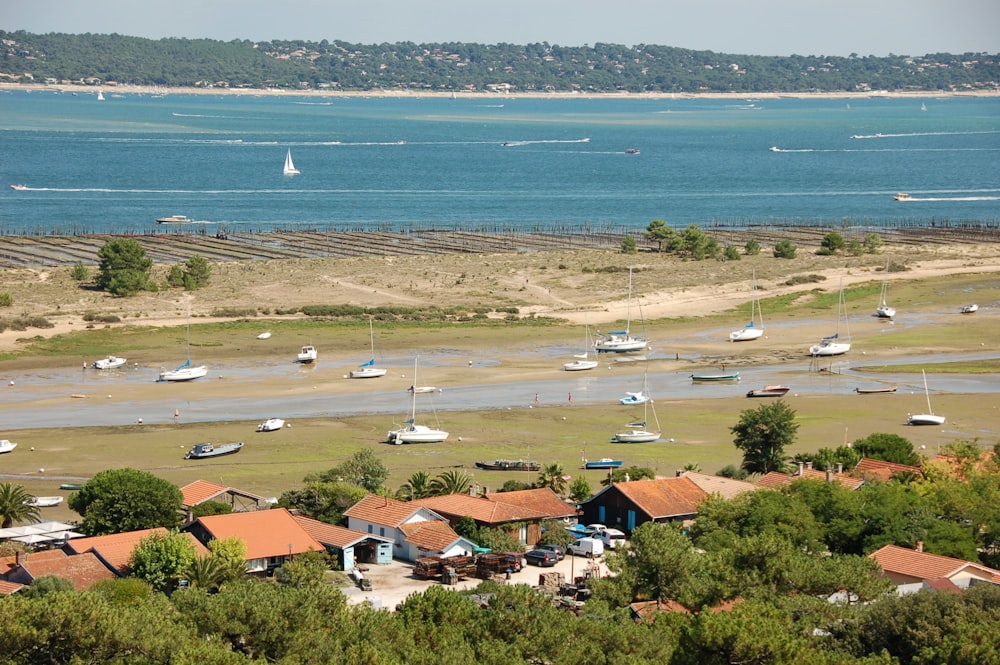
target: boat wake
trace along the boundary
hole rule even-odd
[[[1000,130],[985,130],[981,131],[938,132],[887,133],[863,134],[853,134],[850,139],[861,140],[892,138],[902,138],[932,136],[959,136],[970,135],[993,134],[1000,133]]]
[[[545,144],[571,144],[586,143],[590,142],[590,137],[578,139],[558,139],[536,140],[505,141],[501,143],[502,146],[507,147],[516,147],[528,145]]]

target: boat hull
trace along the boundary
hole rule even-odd
[[[851,347],[851,343],[835,342],[830,342],[824,341],[817,345],[810,347],[810,355],[814,357],[834,356],[843,355],[850,351]]]
[[[640,405],[645,403],[648,401],[648,397],[646,395],[639,393],[634,394],[630,394],[625,397],[619,399],[620,404],[625,405]]]
[[[646,350],[648,343],[646,339],[630,337],[617,337],[614,336],[599,340],[595,344],[595,350],[599,353],[622,353],[637,352]]]
[[[562,366],[565,371],[580,371],[595,369],[599,364],[597,361],[583,360],[566,363]]]
[[[884,305],[877,308],[876,313],[877,318],[883,318],[890,319],[894,317],[896,313],[895,309],[886,305]]]
[[[612,440],[619,443],[646,443],[658,441],[662,433],[656,432],[651,432],[643,430],[634,430],[632,431],[616,433]]]
[[[943,416],[938,416],[931,414],[912,414],[908,416],[907,424],[914,426],[939,426],[944,424],[947,419]]]
[[[740,381],[740,376],[738,372],[737,373],[721,374],[692,374],[690,377],[693,382],[736,382]]]
[[[204,377],[208,371],[207,366],[199,366],[195,367],[184,367],[169,371],[164,371],[159,374],[159,381],[170,382],[182,382],[195,380]]]
[[[62,504],[64,497],[60,496],[40,496],[38,497],[34,497],[28,501],[28,504],[34,507],[54,507]]]
[[[768,397],[781,397],[787,394],[790,390],[790,388],[785,386],[765,386],[764,388],[752,390],[747,392],[746,396],[751,398]]]
[[[121,367],[126,364],[126,360],[127,359],[113,356],[109,356],[105,358],[95,361],[92,366],[96,369],[108,370],[109,369],[115,369]]]
[[[602,460],[588,461],[584,463],[584,469],[609,469],[620,468],[623,464],[623,460],[601,459]]]
[[[278,418],[269,418],[257,426],[257,432],[269,432],[281,430],[285,424],[285,420]]]
[[[210,444],[197,444],[185,455],[184,459],[204,459],[223,456],[238,453],[243,447],[243,442],[237,442],[217,446]]]
[[[877,388],[867,388],[869,389],[857,388],[855,389],[856,393],[861,394],[875,394],[892,393],[896,392],[897,388],[895,385],[891,387]]]
[[[758,339],[762,337],[764,333],[763,329],[757,328],[745,328],[738,331],[735,331],[730,334],[730,341],[736,342],[743,341],[750,341]]]
[[[522,460],[496,460],[492,462],[476,462],[475,465],[478,469],[487,470],[518,471],[536,471],[540,470],[540,465],[538,462]]]
[[[437,443],[445,441],[450,436],[448,432],[421,425],[413,425],[408,427],[391,431],[387,435],[386,442],[396,445],[411,443]]]
[[[386,375],[388,369],[371,367],[365,367],[353,370],[349,374],[350,378],[362,379],[369,378],[378,378]]]

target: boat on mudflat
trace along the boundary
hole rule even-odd
[[[963,314],[968,314],[975,313],[979,308],[978,304],[970,304],[962,307],[960,311]]]
[[[272,418],[267,419],[258,425],[256,431],[259,432],[269,432],[282,430],[286,422],[280,418]]]
[[[690,377],[693,382],[736,382],[740,381],[740,377],[739,372],[722,372],[720,373],[712,373],[692,374]]]
[[[887,387],[869,388],[865,388],[857,387],[855,390],[857,394],[876,394],[893,393],[897,391],[897,386],[891,386]]]
[[[203,459],[238,453],[242,448],[244,444],[242,441],[217,445],[210,443],[196,444],[189,452],[185,454],[184,459]]]
[[[765,397],[782,397],[790,391],[790,387],[778,385],[769,385],[759,389],[754,389],[747,392],[746,396],[750,398]]]
[[[584,460],[584,469],[610,469],[619,468],[623,465],[623,461],[609,458],[600,458],[602,459],[592,461]]]
[[[96,361],[92,364],[93,368],[106,370],[119,368],[125,365],[126,359],[112,355],[108,355],[107,357]]]
[[[537,461],[523,460],[507,460],[500,459],[489,462],[476,462],[475,466],[480,469],[485,470],[524,471],[536,471],[540,470],[540,465]]]
[[[64,498],[63,496],[37,496],[39,497],[34,497],[28,500],[28,505],[35,507],[54,507],[59,505],[63,502]]]

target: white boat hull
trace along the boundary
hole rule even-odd
[[[646,339],[642,338],[637,338],[629,336],[625,337],[617,337],[613,336],[605,339],[598,340],[595,345],[595,351],[607,353],[618,353],[637,352],[646,350],[648,343]]]
[[[575,371],[590,370],[596,368],[600,364],[596,361],[588,360],[579,360],[566,363],[562,366],[565,371]]]
[[[209,372],[206,365],[193,367],[182,367],[175,370],[165,371],[160,371],[159,378],[160,381],[174,382],[181,382],[194,380],[204,377]]]
[[[654,442],[660,439],[661,433],[657,432],[651,432],[643,430],[634,430],[630,431],[617,433],[613,436],[615,441],[621,443],[643,443]]]
[[[738,331],[735,331],[730,334],[730,341],[736,342],[739,341],[749,341],[758,339],[762,337],[764,333],[764,330],[759,328],[744,328]]]
[[[317,350],[311,346],[304,346],[298,354],[297,357],[297,362],[304,364],[309,364],[314,362],[317,360],[318,356]]]
[[[912,414],[908,416],[907,424],[914,426],[921,426],[925,425],[934,426],[939,426],[944,424],[947,419],[943,416],[939,416],[931,414]]]
[[[876,311],[876,316],[879,318],[893,318],[896,313],[895,309],[887,305],[883,305],[878,307]]]
[[[825,340],[819,344],[810,347],[810,356],[819,357],[843,355],[850,351],[851,347],[850,343],[832,341],[830,340]]]
[[[126,359],[114,356],[107,356],[106,358],[98,360],[93,363],[93,368],[102,370],[115,369],[121,367],[126,364]]]
[[[265,340],[270,338],[272,333],[269,331],[265,331],[256,336],[258,340]]]
[[[365,378],[376,378],[381,377],[387,374],[387,369],[371,367],[365,367],[353,370],[349,374],[350,378],[356,378],[360,379]]]
[[[256,427],[258,432],[268,432],[281,430],[284,427],[285,421],[279,418],[269,418]]]
[[[626,397],[620,398],[619,402],[623,405],[638,405],[646,403],[649,397],[642,393],[627,393]]]
[[[407,427],[396,430],[390,431],[387,436],[387,443],[391,443],[397,445],[408,443],[435,443],[444,441],[450,436],[448,432],[422,425],[412,425]]]
[[[0,440],[0,454],[12,452],[16,448],[18,444],[5,439]]]
[[[65,498],[61,496],[40,496],[32,498],[28,502],[28,504],[35,507],[54,507],[60,505]]]

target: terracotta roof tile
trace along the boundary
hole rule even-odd
[[[61,557],[52,556],[40,557],[35,555],[43,553],[33,553],[27,557],[21,556],[20,565],[33,580],[48,575],[56,575],[72,582],[77,591],[85,591],[98,581],[106,579],[114,579],[118,577],[108,568],[92,553],[87,553],[69,556],[61,550],[51,550],[44,553],[57,552]]]
[[[530,508],[525,508],[512,504],[486,498],[471,496],[467,494],[451,494],[440,496],[417,499],[409,503],[413,505],[427,508],[443,515],[452,516],[460,518],[467,516],[482,524],[501,524],[518,521],[541,520],[547,517],[547,514]]]
[[[803,469],[801,473],[789,474],[773,471],[758,479],[755,484],[761,487],[774,488],[789,484],[801,479],[820,481],[827,481],[830,477],[836,482],[849,489],[856,490],[864,484],[864,479],[853,477],[844,473],[833,473],[828,476],[827,472],[814,469]]]
[[[400,530],[404,533],[406,540],[420,549],[427,552],[438,552],[443,551],[459,539],[458,535],[447,522],[433,520],[435,521],[424,521],[400,525]]]
[[[932,580],[940,578],[949,578],[966,569],[974,569],[982,575],[991,577],[1000,575],[1000,571],[976,563],[950,557],[918,551],[893,545],[886,545],[870,555],[886,573],[900,575],[919,580]]]
[[[895,474],[906,473],[914,474],[921,477],[923,474],[921,467],[901,464],[867,458],[863,458],[855,467],[850,474],[860,478],[868,478],[872,477],[877,478],[883,481],[889,481]]]
[[[7,596],[5,595],[10,595],[24,588],[24,585],[3,580],[0,580],[0,595]]]
[[[183,505],[186,507],[192,507],[201,503],[212,500],[221,495],[232,492],[245,497],[250,498],[258,502],[265,501],[264,498],[245,491],[213,483],[203,480],[196,480],[181,488],[183,499]]]
[[[391,498],[373,494],[369,494],[343,513],[345,516],[377,524],[393,527],[398,527],[421,508],[413,503],[402,502]]]
[[[128,570],[128,563],[135,548],[143,539],[155,534],[168,535],[169,531],[163,527],[142,530],[98,536],[73,539],[67,542],[66,548],[72,552],[78,554],[93,552],[108,566],[116,570],[121,574],[126,574]],[[199,557],[208,555],[209,551],[189,533],[182,534],[193,543]]]
[[[358,542],[369,538],[392,543],[392,539],[384,538],[316,520],[311,518],[299,515],[292,515],[293,519],[311,536],[322,544],[341,548],[348,547]]]
[[[658,519],[695,514],[699,502],[708,494],[688,478],[679,477],[648,480],[641,480],[613,484],[615,488],[645,512],[653,519]]]
[[[564,517],[576,516],[577,512],[574,506],[561,499],[550,487],[539,488],[506,492],[489,493],[486,498],[500,502],[530,509],[542,514],[549,519],[560,519]]]
[[[246,555],[248,560],[297,554],[309,551],[322,551],[326,549],[303,529],[283,507],[275,509],[200,517],[197,521],[215,538],[221,539],[236,537],[246,544]]]
[[[685,471],[680,476],[687,478],[693,482],[705,492],[709,494],[716,494],[728,499],[748,491],[753,491],[759,488],[755,484],[745,481],[690,471]]]

